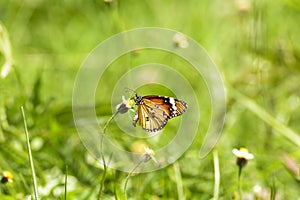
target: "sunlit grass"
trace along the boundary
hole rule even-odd
[[[300,145],[300,114],[299,63],[300,51],[299,4],[292,0],[279,1],[275,4],[271,0],[259,1],[238,0],[227,2],[219,0],[211,1],[136,1],[130,0],[107,3],[103,1],[89,1],[53,1],[0,1],[0,70],[1,74],[0,81],[0,172],[9,171],[13,176],[13,182],[0,183],[0,199],[26,199],[35,189],[31,198],[39,199],[38,190],[42,189],[40,199],[123,199],[125,193],[129,199],[229,199],[235,196],[237,189],[237,169],[231,149],[246,145],[255,155],[255,159],[250,162],[243,172],[243,197],[252,197],[258,199],[295,199],[300,196],[299,181]],[[151,173],[132,175],[104,167],[99,166],[99,161],[91,161],[90,156],[78,137],[73,120],[71,103],[73,86],[77,71],[85,58],[96,45],[118,32],[144,26],[153,26],[175,29],[193,38],[203,45],[217,65],[226,83],[227,97],[227,116],[223,133],[213,153],[200,160],[198,155],[211,113],[205,83],[196,76],[186,62],[165,52],[158,52],[151,50],[140,51],[137,55],[126,55],[113,63],[107,73],[108,77],[99,81],[107,83],[105,87],[98,88],[96,97],[97,105],[96,111],[100,121],[105,123],[111,116],[110,94],[113,82],[128,69],[146,62],[158,62],[169,65],[188,77],[196,92],[201,106],[201,120],[197,137],[192,145],[179,160],[167,167]],[[112,138],[123,142],[125,137],[118,132],[113,132]],[[25,108],[26,120],[20,111],[22,104]],[[114,131],[115,123],[112,119],[109,129]],[[28,134],[23,138],[24,124],[26,133],[30,133],[30,144]],[[166,92],[159,88],[155,88],[155,93]],[[129,148],[135,140],[133,139],[126,144]],[[160,141],[160,147],[169,141]]]

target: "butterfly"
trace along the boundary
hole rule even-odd
[[[182,114],[187,110],[188,106],[184,101],[172,97],[164,96],[157,96],[153,95],[149,96],[141,96],[136,93],[134,99],[134,101],[137,106],[137,110],[133,120],[133,126],[136,127],[137,121],[145,131],[150,132],[155,132],[159,131],[166,126],[168,120],[174,117],[178,116]]]

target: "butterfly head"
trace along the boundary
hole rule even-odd
[[[135,97],[134,95],[133,99],[136,105],[142,105],[143,103],[142,98],[143,100],[142,96],[141,96],[136,93],[135,92]]]
[[[132,95],[133,96],[129,99],[131,100],[137,105],[142,105],[143,104],[142,101],[142,96],[138,95],[136,91],[127,87],[126,90],[132,92],[133,92],[134,96]]]

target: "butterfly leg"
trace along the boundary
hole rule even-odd
[[[133,121],[133,126],[136,127],[136,124],[138,120],[138,111],[136,111]]]

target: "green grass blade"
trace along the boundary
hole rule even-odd
[[[33,181],[34,193],[35,200],[39,200],[38,190],[37,185],[36,175],[33,161],[31,149],[29,137],[28,131],[27,127],[26,118],[23,106],[21,106],[21,110],[24,122],[24,126],[26,138],[27,144],[28,153],[30,165],[31,167],[32,177]]]
[[[180,170],[180,166],[178,162],[174,162],[173,167],[174,170],[176,183],[177,187],[178,199],[184,199],[182,200],[186,199],[183,192],[183,185],[182,178]]]
[[[284,124],[277,120],[264,109],[257,104],[252,100],[239,92],[227,84],[227,86],[228,94],[235,99],[241,104],[244,106],[256,115],[263,120],[272,127],[280,134],[290,140],[290,141],[298,146],[300,146],[300,136],[294,131]]]
[[[218,199],[219,194],[220,180],[220,176],[219,161],[218,154],[217,150],[214,150],[213,153],[214,169],[215,180],[214,189],[214,194],[213,199],[216,200]]]
[[[64,193],[65,191],[64,199],[67,200],[67,190],[68,176],[68,167],[66,164],[66,169],[65,180],[65,184],[64,191],[65,189]]]

